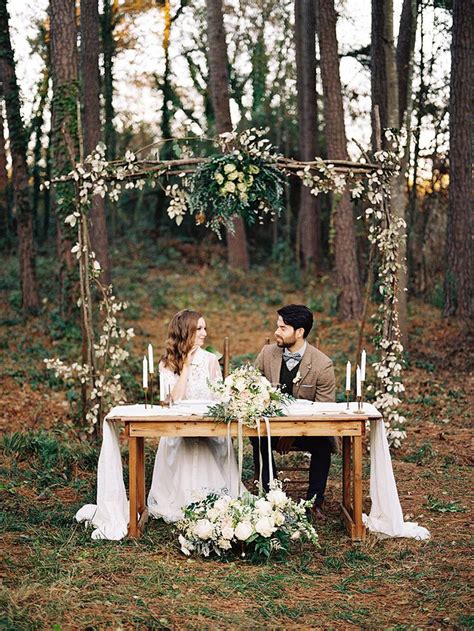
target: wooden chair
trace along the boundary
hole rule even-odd
[[[226,337],[224,339],[224,343],[222,360],[222,364],[223,378],[227,377],[230,371],[230,356],[229,343],[229,339],[230,338]]]

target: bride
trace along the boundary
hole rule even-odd
[[[228,452],[227,438],[174,438],[162,437],[157,451],[148,503],[149,513],[170,523],[183,517],[182,507],[210,492],[225,489],[234,498],[245,490],[239,478],[235,456],[233,449]],[[182,400],[210,400],[215,398],[207,382],[215,382],[223,378],[216,356],[202,349],[207,334],[205,321],[200,313],[186,309],[175,314],[169,325],[165,352],[159,364],[160,378],[160,396],[163,400],[168,396],[175,402]]]

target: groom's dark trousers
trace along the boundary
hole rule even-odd
[[[315,499],[315,504],[320,505],[323,503],[325,490],[330,467],[332,447],[330,440],[326,437],[296,437],[291,450],[295,449],[311,453],[311,458],[309,476],[309,485],[307,495],[307,499]],[[268,492],[269,484],[268,440],[268,438],[262,437],[260,442],[262,455],[262,481],[264,489]],[[252,443],[255,471],[259,473],[259,467],[258,438],[251,438]],[[271,437],[272,450],[276,448],[278,441],[278,437]],[[272,454],[273,477],[277,477],[277,470],[275,465],[275,461]]]

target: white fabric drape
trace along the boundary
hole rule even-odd
[[[103,424],[103,440],[98,463],[97,478],[97,505],[87,504],[76,513],[75,519],[79,522],[85,522],[95,527],[91,535],[93,539],[119,540],[127,536],[129,517],[129,506],[124,483],[119,441],[119,428],[117,423],[106,420]]]
[[[371,466],[370,487],[371,509],[369,515],[362,515],[365,524],[371,532],[387,537],[399,537],[414,538],[418,540],[428,539],[430,535],[428,530],[414,522],[405,522],[403,516],[393,471],[390,453],[383,421],[383,419],[370,421],[370,450]]]

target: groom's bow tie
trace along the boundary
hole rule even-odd
[[[283,358],[285,361],[287,367],[290,371],[301,361],[302,357],[301,353],[297,352],[291,352],[285,347],[283,354]]]

